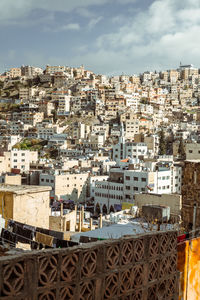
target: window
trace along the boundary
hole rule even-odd
[[[141,191],[144,192],[145,192],[145,188],[141,188]]]
[[[49,179],[46,179],[46,182],[49,182]]]
[[[189,153],[193,153],[193,150],[189,150]]]
[[[22,159],[21,162],[25,162],[25,159]]]
[[[146,178],[142,178],[142,182],[146,182]]]
[[[51,183],[55,182],[53,181],[55,180],[51,180]]]
[[[126,180],[130,180],[130,176],[126,176],[125,178]]]
[[[138,191],[138,187],[134,187],[134,191]]]
[[[44,179],[42,177],[41,182],[44,182]]]
[[[14,162],[17,162],[17,159],[14,159]]]
[[[17,156],[17,153],[14,153],[14,156]]]
[[[130,186],[126,186],[126,190],[130,190]]]
[[[134,181],[138,181],[138,177],[134,177],[134,179],[133,177]]]
[[[25,156],[25,153],[20,154],[23,156]]]

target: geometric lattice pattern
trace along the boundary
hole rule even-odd
[[[129,236],[118,240],[100,241],[96,243],[65,249],[46,250],[41,252],[37,251],[20,255],[0,258],[0,300],[47,300],[94,300],[112,299],[137,300],[173,300],[178,299],[177,253],[177,239],[176,232],[170,231],[163,233],[157,233],[147,234],[140,236]]]

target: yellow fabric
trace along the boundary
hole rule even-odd
[[[35,240],[36,242],[41,243],[43,244],[51,247],[53,244],[53,239],[55,239],[51,236],[38,232],[36,232],[36,236]]]

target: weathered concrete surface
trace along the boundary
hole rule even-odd
[[[183,224],[186,229],[187,230],[191,230],[193,227],[194,224],[196,227],[196,228],[200,227],[200,162],[198,161],[186,161],[184,164],[183,172],[182,185],[182,214]],[[195,223],[195,224],[194,223],[193,225],[194,207],[196,204]]]

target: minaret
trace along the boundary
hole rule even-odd
[[[120,144],[124,144],[125,142],[125,138],[124,127],[123,122],[121,122],[120,135],[119,142]]]
[[[120,135],[119,142],[119,147],[120,159],[123,159],[125,155],[125,139],[124,126],[122,121],[121,123]]]

